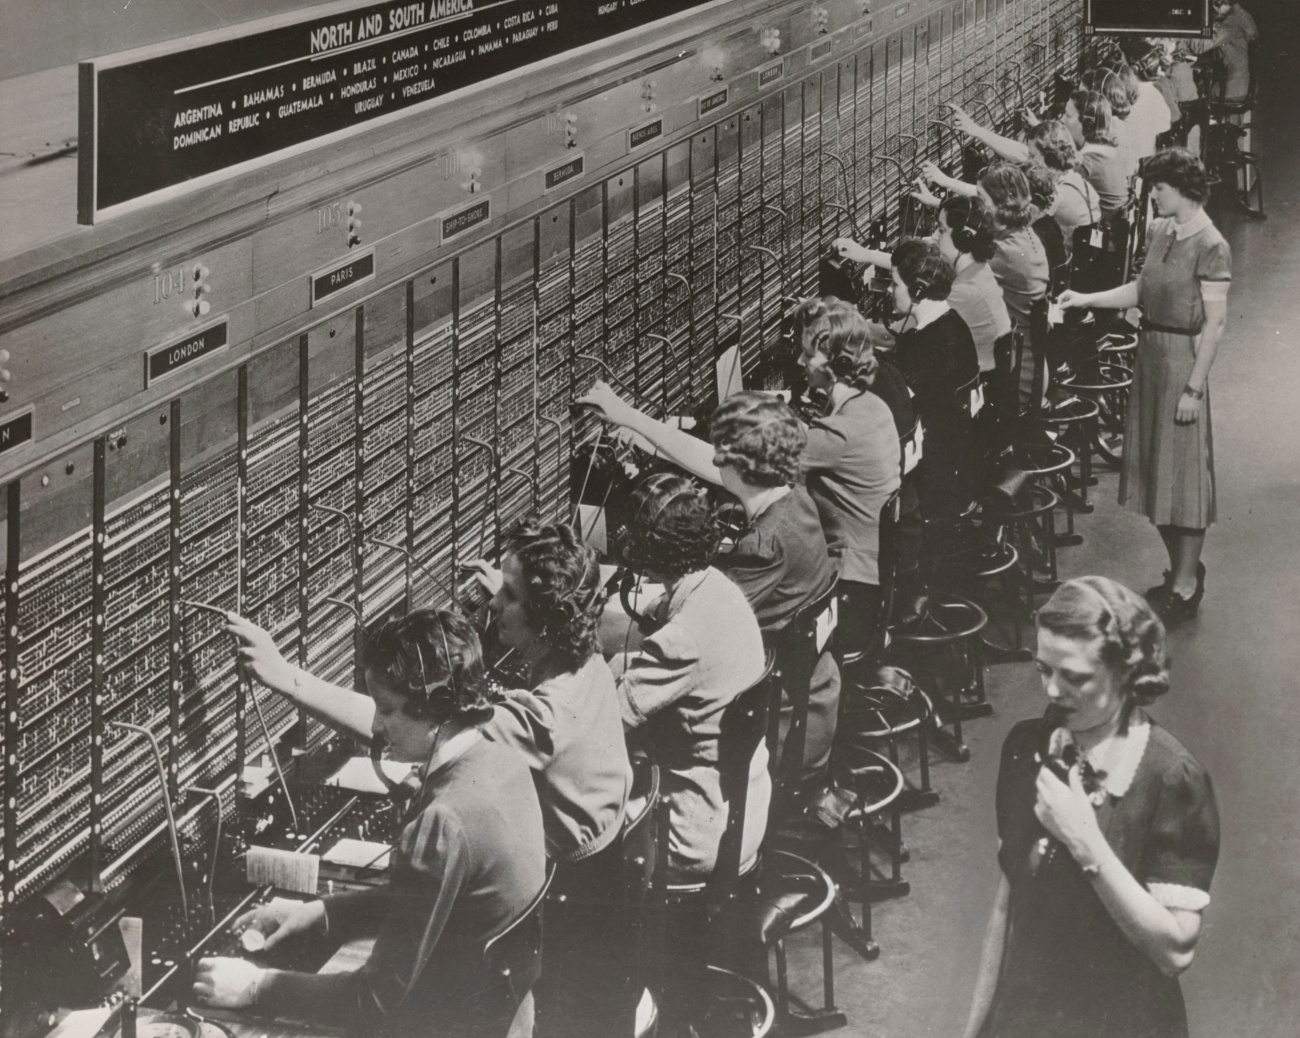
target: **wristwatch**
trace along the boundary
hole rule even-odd
[[[1098,862],[1091,864],[1080,864],[1080,868],[1085,877],[1091,880],[1099,876],[1101,870],[1101,866]]]
[[[1182,394],[1189,396],[1198,401],[1204,398],[1204,390],[1197,390],[1193,389],[1189,386],[1185,386]]]

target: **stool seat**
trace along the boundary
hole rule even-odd
[[[1075,462],[1076,458],[1073,451],[1061,444],[1038,444],[1021,443],[1012,446],[1011,451],[1013,461],[1023,469],[1038,477],[1052,476],[1067,471]]]
[[[785,850],[773,849],[766,851],[761,874],[756,888],[736,912],[746,933],[767,947],[816,921],[832,908],[837,892],[833,880],[822,868],[804,857]]]
[[[1088,421],[1099,416],[1099,406],[1095,401],[1077,396],[1072,396],[1066,399],[1047,406],[1038,415],[1039,424],[1054,426],[1065,426]],[[1071,389],[1075,387],[1067,382]]]
[[[1091,370],[1074,374],[1066,382],[1073,391],[1096,402],[1099,411],[1093,446],[1094,450],[1113,466],[1117,466],[1122,458],[1125,430],[1128,396],[1134,377],[1132,368],[1109,359],[1120,355],[1102,348],[1097,354]]]
[[[709,964],[704,980],[706,988],[702,1012],[690,1021],[690,1032],[700,1038],[764,1038],[772,1032],[776,1017],[775,1005],[766,990],[758,983],[736,972]]]
[[[895,628],[892,633],[894,641],[934,645],[948,645],[976,635],[987,625],[987,616],[983,609],[975,603],[955,595],[940,594],[930,596],[925,609],[917,619],[906,626]]]

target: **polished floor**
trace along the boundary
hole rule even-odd
[[[1262,114],[1268,219],[1259,223],[1216,208],[1211,211],[1233,245],[1235,271],[1227,337],[1212,377],[1220,520],[1207,541],[1208,592],[1199,618],[1173,635],[1173,692],[1152,711],[1208,767],[1215,784],[1222,820],[1222,853],[1196,961],[1182,979],[1194,1036],[1210,1038],[1281,1038],[1300,1034],[1300,362],[1300,90],[1300,3],[1248,2],[1260,24],[1267,72]],[[1015,720],[1041,713],[1043,699],[1031,664],[990,667],[989,684],[996,715],[967,726],[972,762],[940,764],[936,776],[943,803],[905,819],[912,896],[877,906],[876,935],[883,949],[880,960],[867,964],[837,941],[837,1001],[850,1017],[844,1034],[908,1038],[961,1036],[973,985],[983,930],[997,879],[992,801],[1000,741]],[[1061,553],[1064,576],[1102,573],[1141,589],[1159,581],[1165,558],[1154,528],[1115,506],[1117,476],[1103,473],[1095,513],[1080,520],[1086,543]],[[794,985],[815,1003],[821,987],[815,933],[800,941]]]

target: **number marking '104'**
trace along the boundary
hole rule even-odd
[[[182,295],[186,290],[188,283],[186,266],[180,265],[174,271],[166,270],[153,275],[154,298],[152,302],[156,305],[173,297]]]

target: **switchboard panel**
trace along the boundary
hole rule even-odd
[[[633,83],[664,139],[617,143],[622,162],[599,168],[596,148],[533,178],[523,216],[509,215],[508,192],[471,164],[444,168],[470,195],[453,214],[471,226],[438,216],[439,255],[340,294],[287,333],[244,343],[209,371],[162,385],[149,405],[25,468],[5,485],[6,584],[0,607],[5,637],[5,719],[0,731],[0,837],[4,850],[3,903],[23,901],[70,867],[111,887],[161,844],[163,815],[151,745],[131,724],[156,737],[170,791],[232,785],[278,739],[310,751],[328,732],[242,678],[220,616],[190,603],[238,611],[269,630],[289,658],[331,681],[353,684],[360,626],[385,612],[452,601],[466,562],[499,556],[504,536],[526,514],[566,520],[573,511],[572,456],[602,433],[570,403],[598,377],[656,415],[708,415],[720,385],[777,386],[792,355],[782,330],[793,306],[818,290],[818,264],[834,236],[883,232],[882,242],[922,229],[919,216],[900,201],[927,157],[956,171],[960,140],[939,123],[945,102],[966,104],[977,118],[1012,133],[1019,107],[1080,58],[1076,5],[1069,0],[962,0],[911,6],[904,16],[845,24],[832,60],[800,44],[767,83],[758,71],[729,84],[734,99],[704,115],[655,109],[654,87]],[[401,264],[400,250],[431,235],[426,216],[377,253],[377,262]],[[283,319],[303,285],[269,291],[256,306]],[[328,205],[319,226],[334,234]]]

